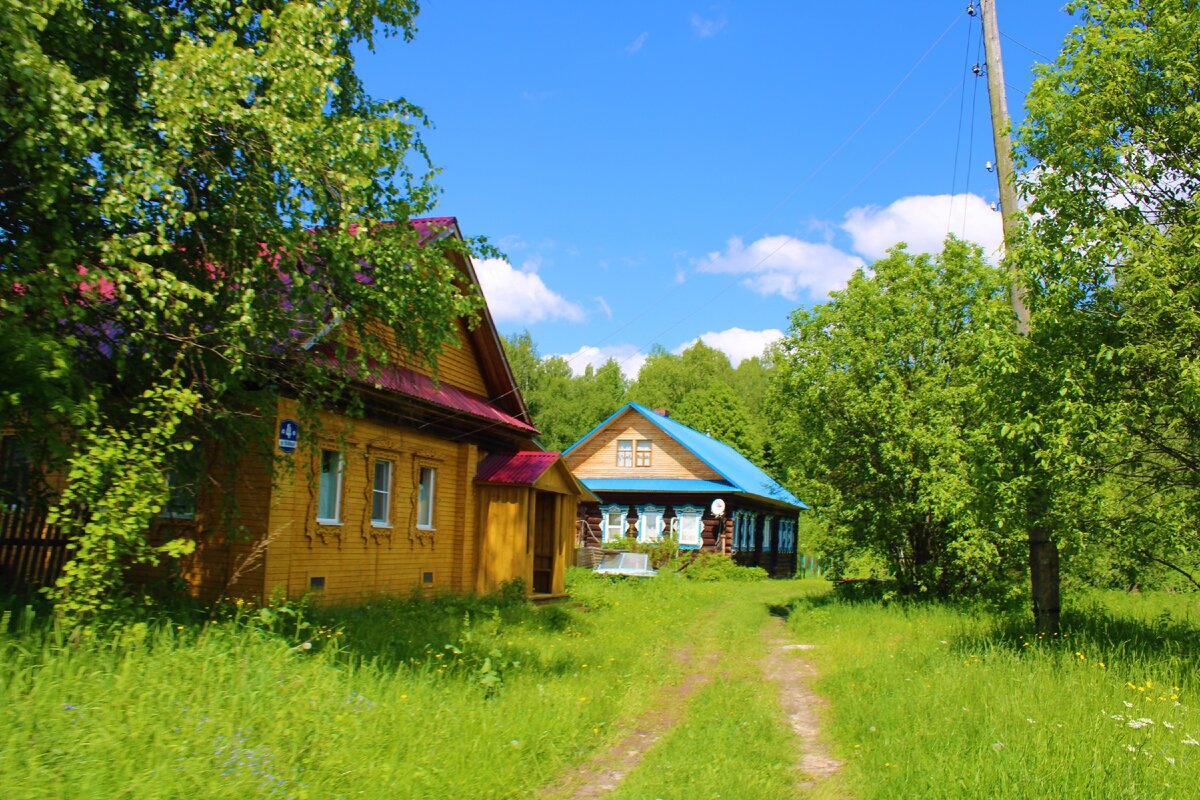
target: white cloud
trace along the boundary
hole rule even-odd
[[[644,46],[649,36],[648,32],[643,31],[631,42],[625,47],[626,54],[633,55],[640,51]]]
[[[696,264],[701,272],[743,274],[749,276],[742,282],[760,294],[780,294],[791,300],[797,300],[802,291],[823,298],[829,292],[843,287],[855,270],[865,265],[862,259],[830,245],[807,242],[787,236],[766,236],[746,246],[740,237],[730,238],[724,253],[713,252]]]
[[[697,13],[693,13],[691,17],[691,23],[694,30],[697,35],[702,38],[708,38],[713,36],[726,26],[727,21],[724,16],[710,19],[703,17]]]
[[[783,332],[777,329],[766,329],[758,331],[747,330],[739,327],[733,327],[722,331],[705,333],[679,346],[674,352],[678,354],[694,345],[698,341],[702,339],[707,346],[725,353],[735,367],[745,359],[762,355],[767,346],[783,337]]]
[[[992,209],[984,199],[974,194],[904,196],[884,208],[870,206],[851,209],[847,214],[842,228],[852,237],[854,250],[873,260],[884,257],[887,250],[899,242],[906,242],[909,252],[940,252],[948,231],[980,245],[988,257],[994,257],[1003,241],[1001,214]]]
[[[531,324],[547,319],[563,319],[573,322],[581,322],[586,317],[581,307],[549,289],[536,272],[537,261],[526,261],[519,271],[503,259],[486,259],[473,261],[486,302],[493,317],[498,322],[512,322]]]
[[[613,319],[613,313],[610,306],[603,296],[597,296],[593,298],[599,305],[609,320]]]
[[[581,375],[589,364],[596,369],[602,366],[611,358],[617,361],[624,376],[628,379],[635,378],[648,357],[633,344],[598,347],[585,345],[573,353],[560,355],[567,361],[575,375]]]

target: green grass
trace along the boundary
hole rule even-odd
[[[72,637],[21,614],[0,619],[0,725],[0,798],[530,798],[557,784],[570,769],[616,746],[667,687],[702,669],[717,679],[680,703],[680,719],[627,777],[613,798],[775,800],[795,796],[797,744],[785,723],[774,685],[761,678],[768,615],[790,612],[787,629],[792,640],[819,645],[802,655],[822,672],[815,688],[832,702],[825,712],[828,741],[847,767],[812,796],[872,798],[917,797],[1142,798],[1190,796],[1200,784],[1200,661],[1197,596],[1096,594],[1072,600],[1066,636],[1049,642],[1025,635],[1025,620],[975,608],[839,601],[823,581],[699,582],[666,575],[650,581],[612,581],[573,571],[571,603],[537,609],[509,598],[380,599],[347,609],[236,609],[231,619],[203,624],[140,624],[103,636]]]
[[[727,597],[730,587],[665,577],[653,581],[615,583],[576,572],[571,605],[535,609],[519,603],[448,597],[434,602],[380,599],[356,608],[319,610],[304,624],[285,614],[242,610],[236,620],[201,627],[134,625],[117,641],[70,639],[36,629],[0,638],[0,797],[41,798],[119,797],[142,798],[496,798],[532,796],[590,753],[620,739],[624,729],[646,710],[659,686],[677,680],[689,667],[670,655],[681,646],[717,647],[743,616],[763,614],[768,599],[789,599],[780,585],[763,585],[766,595]]]
[[[816,687],[833,702],[828,732],[848,765],[845,778],[855,797],[1174,798],[1193,794],[1200,781],[1200,730],[1197,596],[1130,596],[1113,593],[1074,598],[1076,611],[1065,619],[1065,635],[1048,641],[1024,634],[1025,618],[942,606],[840,602],[827,596],[797,602],[789,624],[796,639],[819,645],[811,657],[823,674]]]

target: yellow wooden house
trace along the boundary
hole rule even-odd
[[[485,593],[517,578],[536,595],[558,595],[564,592],[564,571],[573,551],[575,509],[581,500],[594,497],[572,474],[559,454],[543,452],[533,441],[536,432],[510,369],[492,319],[486,310],[473,328],[462,322],[458,343],[442,352],[436,382],[427,362],[403,357],[375,370],[370,384],[358,385],[364,411],[362,418],[307,411],[286,398],[277,405],[273,463],[245,460],[220,486],[235,500],[237,537],[211,532],[228,528],[227,520],[218,525],[211,496],[170,511],[162,526],[193,529],[200,546],[181,563],[183,576],[199,597],[320,594],[324,599],[341,600],[411,592],[415,586],[428,592]],[[448,217],[413,222],[426,237],[461,236],[456,219]],[[454,254],[463,283],[479,286],[468,259]]]

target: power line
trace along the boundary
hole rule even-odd
[[[973,29],[972,25],[967,25],[966,49],[964,57],[958,122],[956,126],[956,140],[952,174],[951,188],[949,195],[951,199],[949,205],[947,223],[947,232],[952,228],[953,202],[957,180],[958,162],[962,138],[962,128],[966,94],[965,90],[967,74],[969,70],[971,42]]]

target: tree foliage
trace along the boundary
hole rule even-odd
[[[1021,186],[1030,216],[1028,235],[1015,256],[1024,269],[1034,319],[1026,391],[1039,393],[1039,414],[1028,422],[1039,426],[1043,460],[1072,501],[1058,503],[1065,546],[1083,563],[1109,553],[1128,584],[1164,563],[1197,567],[1195,524],[1200,508],[1200,316],[1200,253],[1198,249],[1200,178],[1200,10],[1188,0],[1093,0],[1074,5],[1082,23],[1069,35],[1059,59],[1041,73],[1027,99],[1028,115],[1018,134],[1018,155],[1028,170]]]
[[[582,375],[575,376],[568,362],[560,356],[541,358],[529,332],[525,331],[505,338],[504,343],[507,356],[535,424],[541,433],[538,441],[550,451],[560,451],[567,448],[623,405],[627,388],[627,383],[617,363],[612,358],[597,370],[589,364]]]
[[[1003,573],[1013,562],[1014,539],[996,526],[990,508],[995,498],[985,474],[1000,458],[994,421],[980,390],[980,364],[991,351],[1017,336],[1001,272],[984,261],[977,247],[949,238],[940,256],[911,255],[900,245],[867,272],[860,271],[828,303],[793,313],[791,326],[778,351],[770,404],[776,418],[779,454],[793,489],[816,509],[834,535],[831,555],[843,563],[858,552],[873,552],[885,557],[894,575],[907,586],[947,595]]]
[[[41,437],[58,455],[69,481],[62,519],[96,541],[133,560],[153,560],[139,543],[166,496],[165,480],[127,471],[137,455],[133,442],[156,441],[155,467],[175,444],[227,435],[227,427],[286,392],[316,404],[330,401],[352,375],[328,369],[307,347],[335,324],[356,344],[359,368],[388,356],[374,323],[384,322],[401,347],[433,358],[455,332],[455,318],[475,312],[480,300],[459,290],[443,244],[423,248],[405,221],[430,209],[436,192],[432,177],[420,137],[421,109],[405,100],[376,100],[367,95],[354,71],[354,47],[373,44],[376,35],[412,36],[416,4],[407,0],[243,3],[203,0],[172,3],[36,0],[0,5],[0,301],[0,330],[10,357],[0,384],[0,425]],[[61,591],[91,610],[114,580],[84,581],[86,551],[80,548]]]

